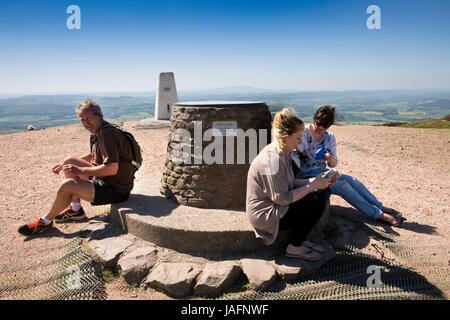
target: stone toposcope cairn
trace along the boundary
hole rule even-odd
[[[262,102],[232,101],[202,101],[200,102],[178,102],[173,107],[171,117],[170,137],[167,150],[167,158],[161,184],[161,194],[181,205],[215,209],[232,209],[241,210],[245,208],[247,174],[251,162],[263,147],[270,143],[271,135],[271,114],[266,104]]]

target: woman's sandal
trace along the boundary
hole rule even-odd
[[[324,253],[327,251],[319,245],[315,244],[308,240],[307,240],[303,242],[303,245],[308,248],[319,253]]]
[[[284,254],[288,257],[295,258],[300,258],[305,260],[315,262],[313,261],[318,261],[321,259],[321,255],[317,252],[312,250],[308,250],[305,254],[302,255],[298,254],[291,254],[287,252]]]
[[[400,227],[403,223],[405,219],[406,218],[402,218],[396,217],[395,216],[388,220],[378,220],[385,223],[393,227]],[[392,223],[396,220],[398,220],[398,222],[396,223]]]
[[[388,208],[384,207],[385,211],[383,211],[383,213],[388,214],[392,216],[396,219],[400,219],[404,221],[407,220],[406,218],[402,216],[402,213],[392,208]]]

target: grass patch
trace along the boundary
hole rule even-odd
[[[98,217],[104,217],[108,216],[111,212],[111,208],[110,206],[107,208],[101,213],[100,214]]]
[[[423,120],[425,121],[409,122],[394,122],[383,124],[383,126],[396,127],[415,128],[419,128],[440,129],[450,129],[450,121],[446,120]]]
[[[121,268],[119,266],[115,266],[115,267],[105,269],[102,273],[102,278],[105,282],[106,283],[110,283],[116,280],[121,277],[122,272]]]
[[[248,279],[242,271],[239,278],[236,282],[235,282],[233,286],[223,292],[220,296],[220,297],[224,297],[231,294],[235,294],[245,292],[251,290],[251,286],[248,280]]]
[[[444,120],[424,120],[426,121],[412,122],[408,123],[404,125],[403,126],[403,127],[412,128],[421,128],[442,129],[450,129],[450,121]]]
[[[401,127],[406,124],[408,123],[406,122],[391,122],[387,123],[381,124],[381,126],[394,127]]]

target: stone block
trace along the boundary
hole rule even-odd
[[[208,295],[206,296],[216,295],[222,292],[234,284],[237,280],[242,272],[238,262],[236,261],[224,261],[222,262],[213,262],[206,264],[201,275],[200,276],[194,289],[194,293],[198,295]]]
[[[130,251],[122,256],[119,260],[118,263],[122,270],[122,275],[127,283],[133,286],[138,286],[141,282],[148,274],[150,269],[156,264],[157,260],[157,250],[152,247],[141,247]]]
[[[196,196],[196,194],[193,190],[189,190],[190,189],[186,190],[182,190],[180,193],[180,196],[184,198],[191,198]]]
[[[144,282],[144,287],[147,286],[160,289],[172,295],[179,297],[184,297],[190,295],[193,289],[195,279],[201,271],[200,266],[192,263],[162,263],[154,267]]]
[[[275,267],[278,274],[287,282],[291,282],[295,281],[300,277],[305,277],[311,275],[314,271],[312,267],[306,260],[286,257],[287,256],[279,256],[274,262]]]
[[[194,198],[190,198],[188,199],[187,200],[187,205],[195,207],[203,208],[207,208],[209,207],[209,203],[206,200],[202,199]]]
[[[262,291],[266,289],[276,280],[277,274],[275,268],[272,264],[267,261],[259,259],[243,259],[240,260],[243,271],[250,283],[252,289],[258,291]]]
[[[114,237],[98,240],[93,240],[88,243],[89,247],[98,255],[102,264],[107,268],[115,266],[121,254],[129,247],[134,244],[131,240]]]
[[[109,223],[103,222],[99,222],[91,223],[91,221],[87,227],[83,229],[83,231],[86,235],[84,238],[89,241],[90,240],[97,240],[102,238],[107,231],[109,226]]]

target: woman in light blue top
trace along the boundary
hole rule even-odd
[[[335,115],[335,108],[327,105],[321,107],[315,112],[313,124],[305,127],[305,133],[302,140],[302,144],[297,147],[296,151],[291,156],[299,169],[296,178],[303,179],[314,177],[321,173],[329,170],[328,167],[332,168],[337,165],[338,159],[336,152],[336,140],[333,134],[327,131],[330,126],[334,123]],[[350,204],[373,220],[379,220],[394,226],[400,226],[405,219],[399,212],[391,208],[384,207],[382,203],[357,179],[346,174],[342,174],[340,179],[330,188],[332,194],[339,195]],[[322,148],[327,148],[325,152],[321,155],[315,153]]]

